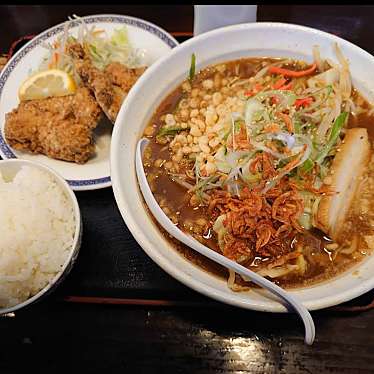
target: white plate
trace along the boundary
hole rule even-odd
[[[111,172],[115,197],[121,214],[132,234],[148,255],[161,267],[175,278],[198,292],[223,302],[249,309],[272,312],[285,312],[286,310],[268,294],[260,290],[253,290],[243,293],[234,293],[227,286],[226,282],[206,272],[181,256],[164,237],[153,223],[144,207],[137,183],[135,168],[135,154],[136,144],[154,111],[165,97],[187,77],[192,52],[196,54],[197,70],[211,64],[247,56],[287,56],[312,61],[312,45],[320,45],[322,55],[336,61],[332,46],[334,42],[338,42],[344,55],[349,59],[354,83],[370,99],[374,90],[374,57],[358,47],[333,35],[306,27],[275,23],[254,23],[226,27],[203,34],[184,43],[174,49],[170,54],[153,65],[140,79],[137,85],[127,98],[127,105],[121,108],[113,134],[111,148]],[[348,271],[329,281],[312,286],[289,291],[301,300],[308,309],[313,310],[324,308],[347,301],[368,291],[374,287],[374,256],[369,256],[367,259]],[[131,127],[125,125],[132,122]]]
[[[96,142],[96,155],[85,164],[81,165],[63,161],[51,159],[43,155],[35,155],[15,150],[6,144],[4,134],[5,114],[17,107],[18,103],[18,90],[21,83],[29,74],[31,70],[36,70],[46,53],[46,49],[42,47],[42,43],[51,43],[63,33],[64,24],[63,23],[49,29],[37,36],[28,43],[16,54],[11,59],[0,74],[0,154],[3,159],[18,158],[37,161],[59,172],[74,190],[87,190],[103,188],[111,185],[109,158],[112,125],[99,126],[96,133],[98,136]],[[179,44],[170,34],[153,24],[137,18],[119,15],[92,15],[83,18],[87,24],[96,26],[111,34],[115,29],[126,25],[130,41],[135,48],[145,49],[146,53],[146,64],[149,65],[168,53],[174,47]],[[70,30],[76,35],[78,28],[78,22],[74,21]]]

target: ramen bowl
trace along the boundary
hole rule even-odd
[[[349,60],[353,84],[369,102],[373,102],[374,80],[370,72],[374,69],[374,57],[351,43],[330,34],[306,27],[288,24],[274,23],[252,23],[226,27],[203,34],[190,40],[175,48],[166,56],[150,67],[131,91],[120,111],[114,129],[111,147],[111,174],[116,202],[126,224],[141,247],[160,267],[180,282],[200,293],[219,301],[236,306],[259,311],[274,312],[286,312],[286,308],[264,290],[254,289],[247,292],[234,292],[228,288],[226,280],[218,278],[197,266],[182,256],[164,236],[153,222],[145,206],[139,189],[135,171],[135,153],[136,145],[153,114],[161,103],[183,80],[187,78],[192,54],[196,55],[196,71],[213,64],[246,57],[285,57],[312,62],[312,47],[318,44],[322,57],[337,61],[332,49],[334,43],[338,43],[345,57]],[[374,288],[374,256],[367,256],[364,260],[334,278],[306,287],[288,290],[301,301],[310,310],[326,308],[352,299]]]

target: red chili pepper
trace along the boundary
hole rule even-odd
[[[271,96],[271,100],[272,104],[278,104],[280,100],[278,96]]]
[[[253,89],[245,92],[244,93],[245,96],[252,96],[256,94],[262,90],[263,88],[262,84],[256,83]]]
[[[274,89],[279,89],[287,83],[287,80],[284,78],[280,78],[280,79],[276,81],[272,87]]]
[[[283,68],[273,66],[269,67],[268,72],[271,74],[279,74],[284,76],[295,77],[301,77],[312,74],[316,69],[317,67],[315,63],[311,66],[311,67],[305,70],[301,71],[295,71]]]
[[[289,83],[279,88],[279,90],[288,90],[292,89],[293,84],[294,83],[290,82]]]
[[[298,99],[295,102],[295,106],[297,109],[301,107],[307,107],[313,102],[313,98],[311,97],[306,97],[308,98]]]

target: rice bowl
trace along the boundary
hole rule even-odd
[[[0,275],[0,313],[9,313],[31,303],[53,288],[70,270],[78,254],[81,237],[81,219],[78,205],[75,196],[68,185],[63,179],[48,168],[32,162],[19,160],[0,161],[0,194],[2,202],[0,209]]]

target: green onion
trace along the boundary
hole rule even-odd
[[[157,136],[162,136],[175,135],[179,132],[183,130],[183,128],[178,126],[174,126],[168,127],[165,126],[161,128],[158,133]]]
[[[346,121],[348,114],[348,112],[342,112],[336,119],[332,127],[330,134],[329,139],[327,143],[323,148],[321,152],[317,155],[317,157],[315,161],[317,164],[321,164],[332,148],[336,142],[343,127]]]
[[[225,141],[226,141],[231,133],[231,128],[229,131],[227,131],[226,135],[225,133],[222,139]]]
[[[240,120],[236,120],[234,123],[234,130],[235,134],[239,133],[241,129],[241,122]]]
[[[194,189],[190,190],[193,191],[204,190],[204,188],[207,184],[216,182],[219,178],[219,176],[211,176],[200,180],[197,184]]]
[[[305,174],[306,173],[310,172],[313,168],[314,166],[314,162],[309,157],[299,168],[300,171]]]
[[[248,184],[253,184],[258,182],[261,181],[262,177],[262,173],[258,172],[254,174],[250,174],[242,177]]]
[[[299,134],[301,132],[302,128],[302,123],[301,121],[297,119],[298,120],[294,120],[294,129],[296,134]]]
[[[349,112],[342,112],[337,118],[332,128],[330,135],[329,143],[335,144],[333,143],[335,143],[344,124],[346,120],[348,113]]]
[[[326,87],[327,91],[327,96],[328,96],[332,93],[333,89],[332,85],[329,85]]]
[[[194,79],[196,66],[196,57],[194,53],[191,56],[191,64],[189,72],[189,80],[192,81]]]
[[[200,204],[203,200],[203,194],[208,187],[209,184],[212,183],[216,182],[219,178],[219,176],[211,176],[200,180],[196,185],[191,191],[191,192],[195,192],[196,197],[197,197],[200,202]]]

